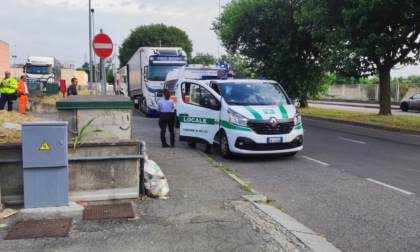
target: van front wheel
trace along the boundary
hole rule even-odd
[[[232,155],[232,154],[229,148],[229,145],[227,136],[225,132],[222,132],[220,138],[220,151],[223,158],[227,159],[231,157]]]

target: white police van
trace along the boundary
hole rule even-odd
[[[223,157],[227,158],[234,154],[275,154],[294,155],[303,148],[303,130],[300,115],[286,94],[281,85],[274,81],[266,80],[213,80],[208,85],[199,81],[184,79],[177,81],[177,100],[178,118],[180,122],[180,140],[189,142],[218,143]]]

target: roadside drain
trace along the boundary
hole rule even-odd
[[[121,204],[98,205],[91,205],[87,206],[84,210],[83,216],[83,220],[92,220],[109,219],[130,218],[134,218],[134,214],[131,203],[123,203]]]
[[[19,221],[15,223],[8,233],[5,239],[7,240],[14,239],[30,239],[34,238],[55,237],[66,237],[68,234],[71,226],[72,220],[71,218],[66,218],[64,219],[53,219],[35,220]]]

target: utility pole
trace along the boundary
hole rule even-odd
[[[90,95],[93,95],[92,86],[93,73],[92,68],[92,34],[91,13],[91,0],[89,0],[89,64],[90,68],[89,75],[89,83]]]

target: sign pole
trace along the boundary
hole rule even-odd
[[[101,74],[102,72],[101,77],[101,83],[102,95],[106,95],[106,91],[104,83],[106,81],[105,79],[106,73],[105,75],[104,70],[105,58],[100,58],[100,64]],[[103,34],[103,29],[100,29],[100,33]]]
[[[99,69],[102,71],[101,78],[102,95],[106,95],[106,80],[105,59],[109,57],[110,57],[113,51],[113,45],[112,41],[109,37],[109,36],[104,33],[103,33],[102,29],[100,29],[100,33],[96,35],[94,39],[93,40],[93,48],[95,52],[95,54],[99,56],[101,60],[100,59],[100,64]]]
[[[91,16],[91,0],[89,0],[89,85],[90,95],[93,95],[92,86],[93,71],[92,70],[92,33]]]

